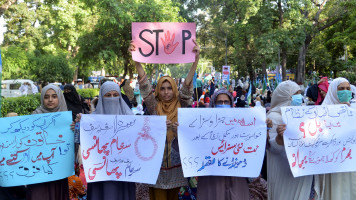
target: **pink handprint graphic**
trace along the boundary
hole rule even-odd
[[[179,42],[176,42],[174,45],[175,34],[172,35],[172,38],[170,38],[170,34],[168,30],[167,33],[165,35],[165,39],[164,41],[162,37],[161,40],[164,46],[164,52],[167,54],[171,54],[179,44]]]

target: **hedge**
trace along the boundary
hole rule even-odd
[[[94,89],[91,88],[87,89],[77,89],[78,94],[85,98],[93,98],[97,96],[99,96],[99,90],[98,88]]]
[[[40,93],[37,93],[39,94],[24,96],[19,97],[1,98],[1,117],[5,117],[8,113],[12,112],[16,112],[19,115],[30,115],[36,108],[40,106]],[[87,98],[93,98],[99,94],[99,89],[78,89],[77,91],[82,97]]]
[[[36,108],[40,106],[40,94],[38,93],[39,94],[24,96],[19,97],[1,98],[1,117],[5,117],[8,113],[12,112],[16,112],[19,115],[30,115]]]

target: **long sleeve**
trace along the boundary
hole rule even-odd
[[[181,105],[183,108],[188,106],[192,105],[192,97],[194,93],[193,90],[193,85],[191,84],[188,86],[186,86],[183,82],[181,90],[179,92],[180,101]]]
[[[140,77],[139,82],[139,86],[140,92],[144,101],[149,114],[153,115],[157,114],[156,113],[157,100],[155,98],[154,94],[153,94],[151,85],[148,80],[146,74],[142,77]]]

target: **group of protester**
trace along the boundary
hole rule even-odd
[[[283,134],[286,128],[282,120],[281,107],[286,106],[301,106],[303,102],[301,87],[293,81],[283,81],[272,91],[268,91],[266,96],[263,94],[255,95],[252,102],[253,106],[264,106],[268,108],[267,121],[267,160],[266,172],[256,179],[250,179],[239,177],[208,176],[200,177],[184,178],[179,154],[177,133],[178,125],[178,108],[185,107],[197,107],[222,108],[245,107],[248,103],[245,98],[247,88],[240,84],[235,88],[216,88],[213,81],[206,90],[197,91],[198,99],[194,104],[193,78],[199,61],[200,49],[194,40],[195,46],[193,50],[196,55],[195,61],[181,86],[172,77],[163,76],[157,81],[157,85],[153,88],[140,62],[135,62],[140,92],[145,104],[145,114],[167,116],[166,124],[167,128],[165,149],[157,183],[153,185],[116,181],[105,181],[90,183],[84,188],[85,183],[80,155],[79,152],[76,161],[76,176],[50,182],[27,185],[23,190],[26,194],[25,198],[29,200],[54,200],[79,199],[102,200],[106,199],[121,200],[133,200],[137,199],[164,200],[190,199],[207,200],[241,200],[256,199],[289,200],[329,199],[333,200],[348,199],[356,199],[356,172],[305,176],[297,178],[293,178],[287,159],[283,141]],[[44,87],[41,92],[41,106],[36,109],[33,114],[58,112],[71,110],[73,121],[72,127],[74,130],[75,123],[80,121],[81,114],[100,114],[133,115],[131,107],[134,102],[133,90],[124,82],[120,85],[111,81],[107,81],[100,86],[100,92],[96,101],[92,101],[90,106],[79,96],[74,85],[65,85],[62,92],[59,87],[51,84]],[[344,78],[336,78],[329,84],[327,79],[323,78],[317,85],[310,88],[306,94],[317,105],[349,104],[352,97],[351,84]],[[10,199],[19,194],[7,190],[9,196],[0,199]],[[128,51],[135,51],[136,47],[132,42]]]

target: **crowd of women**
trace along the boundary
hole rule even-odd
[[[140,199],[163,200],[191,199],[206,200],[241,200],[256,199],[291,200],[328,199],[326,200],[356,199],[356,172],[315,175],[293,178],[287,159],[283,141],[283,135],[286,128],[281,117],[281,106],[302,106],[303,99],[301,87],[293,81],[282,81],[272,92],[268,91],[267,95],[254,96],[253,106],[266,106],[267,110],[267,131],[268,136],[266,154],[266,163],[260,177],[255,179],[236,177],[206,176],[202,177],[184,178],[180,158],[177,138],[178,120],[178,107],[197,107],[222,108],[245,107],[244,93],[242,88],[234,91],[224,88],[209,87],[207,91],[203,91],[203,97],[199,97],[199,102],[193,103],[193,79],[199,60],[200,49],[194,40],[196,58],[184,82],[180,87],[172,77],[164,76],[159,79],[154,89],[149,81],[141,63],[135,62],[137,72],[140,91],[144,101],[146,114],[167,116],[166,124],[167,128],[166,141],[162,164],[156,184],[150,185],[129,182],[107,181],[88,183],[87,188],[83,188],[86,179],[79,178],[82,165],[79,152],[76,161],[76,176],[50,182],[34,184],[15,190],[1,188],[2,192],[2,199],[54,200],[79,199],[86,198],[92,200],[131,200]],[[76,122],[80,122],[81,114],[101,114],[132,115],[133,113],[124,98],[119,85],[113,82],[107,81],[101,85],[98,99],[92,110],[72,85],[66,85],[63,92],[56,85],[48,85],[41,90],[41,105],[32,114],[58,112],[70,110],[73,114],[73,128]],[[350,82],[343,78],[336,78],[329,84],[327,79],[322,79],[316,86],[316,94],[310,95],[310,100],[314,99],[316,105],[350,104],[352,95]],[[128,51],[136,51],[135,46],[132,42]],[[13,191],[25,191],[25,196],[21,196],[19,192]]]

